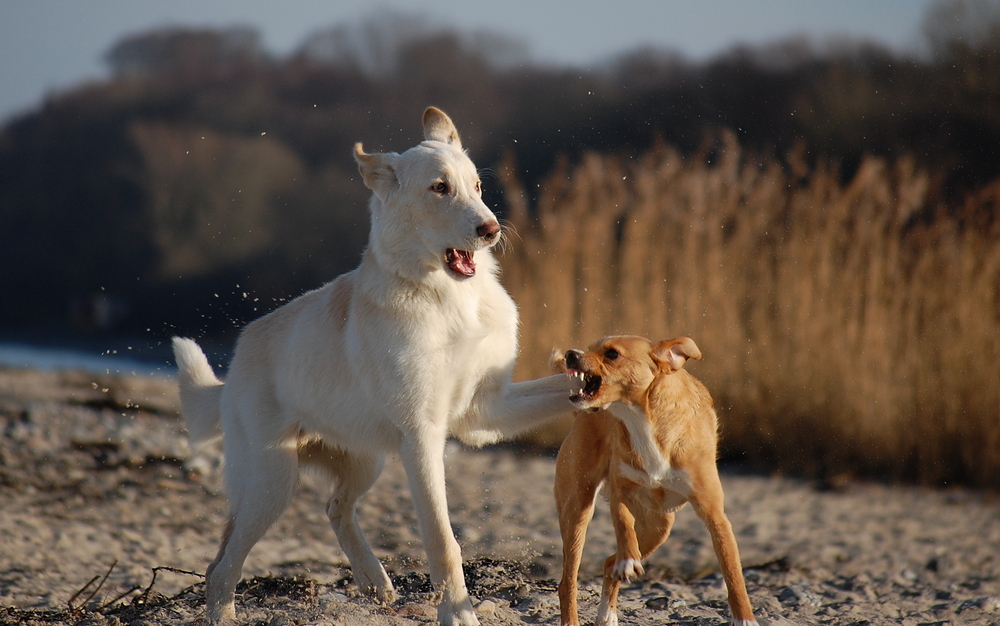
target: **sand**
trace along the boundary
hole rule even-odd
[[[214,554],[227,506],[219,484],[219,450],[191,451],[185,441],[172,380],[8,369],[0,371],[0,624],[188,624],[198,622],[204,611],[202,573]],[[848,481],[825,483],[750,474],[723,467],[727,510],[737,535],[752,603],[761,624],[1000,624],[1000,502],[994,493],[957,488],[943,490]],[[323,505],[330,489],[320,477],[304,476],[292,506],[250,554],[237,600],[238,619],[245,624],[433,624],[436,609],[403,470],[395,457],[360,506],[360,523],[395,582],[401,599],[385,607],[358,595],[351,584],[349,566],[325,517]],[[467,580],[482,624],[559,624],[555,586],[561,570],[561,545],[552,494],[554,455],[505,446],[475,450],[450,442],[446,456],[450,513],[466,562]],[[729,618],[724,589],[707,532],[688,507],[680,512],[671,538],[646,562],[646,576],[622,587],[621,624],[721,624]],[[581,575],[581,619],[592,623],[597,609],[600,563],[613,551],[614,539],[606,504],[602,502],[590,528]]]

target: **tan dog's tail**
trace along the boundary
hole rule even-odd
[[[220,402],[223,384],[216,376],[204,353],[195,341],[189,338],[173,337],[172,346],[179,372],[179,387],[182,409],[191,444],[195,445],[221,435],[221,425]]]

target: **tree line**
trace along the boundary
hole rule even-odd
[[[870,42],[817,43],[797,38],[759,47],[738,46],[703,63],[655,48],[634,50],[588,68],[548,66],[534,62],[522,45],[501,35],[436,28],[404,14],[319,30],[286,57],[269,54],[253,29],[164,29],[131,35],[113,45],[105,56],[112,76],[48,98],[35,110],[7,122],[0,134],[0,328],[57,328],[226,334],[281,302],[354,266],[368,231],[367,196],[350,155],[353,142],[364,141],[367,150],[402,150],[419,141],[419,116],[426,105],[440,106],[456,120],[475,161],[486,168],[514,167],[526,211],[533,212],[553,179],[593,151],[628,160],[667,144],[684,157],[711,163],[719,153],[719,129],[729,129],[748,162],[778,163],[789,173],[812,171],[821,163],[843,181],[851,180],[866,158],[908,159],[928,174],[927,207],[955,206],[1000,176],[1000,25],[995,2],[944,0],[933,5],[926,19],[927,53],[907,56]],[[486,174],[487,203],[503,215],[510,207],[500,182]],[[995,215],[978,214],[967,227],[991,225]],[[938,210],[910,215],[912,222],[934,220]]]

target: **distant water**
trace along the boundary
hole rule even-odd
[[[10,367],[22,367],[49,370],[82,370],[96,373],[129,374],[152,376],[176,376],[176,369],[173,364],[153,362],[130,358],[119,351],[91,352],[85,350],[42,347],[11,343],[0,343],[0,365]]]

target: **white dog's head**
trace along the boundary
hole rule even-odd
[[[371,201],[372,225],[369,244],[381,264],[405,275],[441,269],[455,279],[467,279],[476,275],[476,253],[489,254],[486,250],[498,242],[501,234],[498,221],[482,200],[481,182],[476,168],[462,148],[458,133],[451,119],[437,108],[429,107],[423,115],[424,142],[402,153],[365,154],[360,143],[355,145],[354,154],[366,186],[375,193]]]

